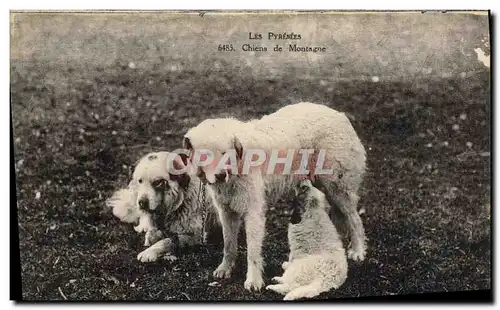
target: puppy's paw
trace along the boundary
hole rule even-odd
[[[347,253],[348,258],[353,260],[354,261],[363,261],[365,257],[366,253],[366,251],[363,247],[363,249],[353,250],[355,249],[349,249]]]
[[[252,273],[246,276],[248,277],[244,283],[244,287],[246,290],[253,291],[260,291],[263,286],[264,286],[264,282],[261,275],[262,274]]]
[[[282,267],[283,270],[286,270],[288,267],[290,263],[291,262],[286,261],[284,262],[283,262],[281,267]]]
[[[286,285],[282,284],[273,284],[275,285],[270,285],[266,286],[266,290],[274,291],[275,292],[279,294],[284,295],[290,291],[288,287]]]
[[[280,284],[283,283],[283,278],[278,276],[276,276],[271,279],[272,281]]]
[[[298,298],[292,294],[290,293],[289,293],[285,295],[283,299],[285,301],[289,301],[298,299],[300,298]]]
[[[222,262],[214,272],[213,271],[213,276],[217,278],[229,278],[231,277],[232,265],[225,262]]]
[[[137,259],[141,262],[145,263],[149,262],[153,262],[157,260],[158,258],[158,252],[154,251],[149,248],[145,250],[138,254]]]
[[[278,286],[276,285],[269,285],[264,288],[267,290],[268,290],[272,291],[277,292],[276,287]]]

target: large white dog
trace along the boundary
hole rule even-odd
[[[320,174],[313,167],[308,175],[313,182],[314,186],[322,190],[331,206],[338,207],[346,217],[352,242],[347,256],[355,260],[364,260],[366,247],[364,231],[362,222],[357,211],[358,191],[364,175],[366,157],[365,150],[349,120],[344,114],[322,105],[310,103],[301,103],[287,106],[258,120],[245,122],[230,118],[205,120],[185,134],[183,143],[185,148],[191,150],[194,155],[198,149],[207,149],[213,153],[215,163],[197,168],[199,177],[209,184],[207,192],[213,197],[223,227],[224,245],[224,253],[222,262],[214,272],[215,277],[229,277],[234,266],[237,253],[237,236],[243,219],[245,223],[247,243],[247,277],[244,285],[246,289],[260,290],[263,285],[261,249],[265,231],[265,211],[266,197],[269,203],[286,193],[293,188],[294,176],[275,173],[267,174],[266,165],[254,167],[249,174],[242,174],[227,167],[220,171],[217,164],[225,159],[228,152],[236,151],[238,162],[238,171],[244,165],[243,160],[254,149],[264,150],[268,156],[275,151],[306,149],[313,150],[312,159],[319,159],[323,150],[323,170],[332,170],[334,174]],[[272,159],[266,162],[271,166]]]
[[[181,155],[173,156],[168,152],[154,152],[143,156],[135,167],[132,179],[127,188],[117,190],[105,203],[112,209],[113,214],[122,221],[128,223],[139,223],[134,228],[138,233],[146,232],[145,245],[149,247],[140,253],[137,258],[140,262],[154,262],[166,254],[171,255],[190,246],[202,244],[208,233],[213,231],[218,225],[215,212],[211,206],[211,201],[210,197],[205,198],[200,194],[201,182],[196,176],[191,177],[188,173],[180,174],[173,174],[173,169],[181,170],[187,167],[187,159]],[[173,166],[169,166],[169,157],[172,162]],[[203,214],[207,215],[205,220]]]

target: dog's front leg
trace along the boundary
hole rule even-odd
[[[166,238],[157,242],[145,250],[138,254],[137,259],[142,262],[153,262],[163,255],[168,253],[172,253],[174,249],[174,241],[170,238]]]
[[[237,254],[238,235],[242,220],[241,215],[235,212],[228,210],[224,210],[218,207],[219,217],[222,225],[224,245],[223,259],[221,263],[218,267],[214,272],[213,275],[218,278],[230,278],[233,267],[234,267]]]
[[[159,230],[155,228],[154,228],[152,229],[151,229],[146,232],[144,246],[148,246],[148,247],[154,244],[160,240],[164,238],[163,235],[162,231]]]
[[[264,199],[256,199],[249,207],[245,217],[245,224],[247,243],[247,277],[243,287],[248,290],[260,290],[264,284],[262,277],[263,261],[261,254],[262,245],[265,233],[265,222],[264,205],[265,207]]]

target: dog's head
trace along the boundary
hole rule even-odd
[[[227,182],[231,174],[237,173],[243,154],[243,147],[235,132],[241,129],[242,122],[231,118],[226,119],[209,119],[202,122],[197,126],[188,131],[184,137],[183,144],[184,149],[190,150],[190,159],[197,168],[196,175],[205,183],[213,184],[220,182]]]
[[[183,193],[190,181],[188,173],[175,174],[174,170],[183,168],[187,166],[187,156],[166,152],[149,153],[139,160],[135,168],[132,179],[131,187],[136,188],[137,194],[137,205],[141,210],[148,211],[153,211],[157,210],[159,206],[164,205],[167,212],[175,210],[183,200]]]
[[[144,212],[153,213],[160,212],[165,215],[167,215],[176,210],[184,202],[184,195],[190,182],[190,177],[188,172],[187,174],[188,162],[187,155],[164,152],[157,152],[147,154],[139,160],[134,170],[132,178],[127,189],[118,190],[108,201],[108,206],[113,207],[113,214],[125,222],[137,222],[140,214]]]
[[[297,224],[301,222],[305,214],[316,209],[320,208],[326,211],[328,207],[325,196],[320,190],[313,186],[313,185],[309,179],[298,180],[294,189],[295,195],[292,203],[290,209],[290,222],[293,224]]]

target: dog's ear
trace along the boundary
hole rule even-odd
[[[187,155],[178,153],[180,154],[176,154],[172,162],[173,168],[176,170],[182,170],[186,168],[188,162],[187,159]]]
[[[243,155],[243,147],[239,139],[235,136],[234,135],[232,143],[235,150],[236,151],[237,159],[242,159]]]
[[[185,165],[183,166],[187,166],[189,161],[189,156],[187,154],[181,153],[179,155],[181,162]]]
[[[185,136],[183,139],[183,143],[182,144],[184,149],[186,149],[190,151],[194,149],[193,148],[192,144],[190,140],[191,139]]]
[[[170,179],[179,183],[180,187],[182,187],[186,191],[190,183],[191,178],[187,173],[183,173],[178,175],[170,174]]]
[[[190,182],[190,177],[187,171],[181,174],[177,174],[169,173],[170,179],[174,181],[177,181],[182,188],[187,189],[188,186]],[[174,168],[177,170],[181,170],[186,169],[187,163],[187,155],[183,154],[178,154],[174,159],[172,163]]]

